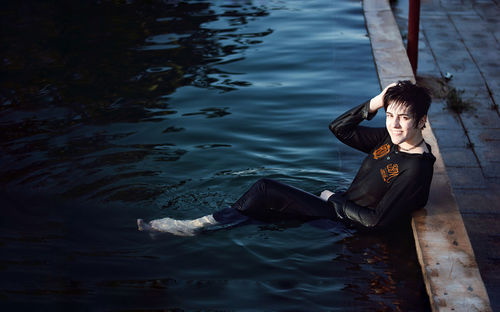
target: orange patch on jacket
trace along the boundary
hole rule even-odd
[[[373,152],[373,155],[374,159],[378,159],[383,157],[389,153],[390,152],[390,148],[389,144],[385,143],[387,144],[385,144],[381,146]]]
[[[391,180],[397,176],[398,176],[399,172],[398,164],[388,164],[385,168],[381,169],[380,170],[381,175],[383,180],[387,183],[390,183]]]

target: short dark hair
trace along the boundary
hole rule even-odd
[[[431,103],[431,97],[428,90],[425,88],[417,85],[408,80],[403,81],[399,81],[396,85],[389,88],[386,92],[383,99],[384,107],[386,111],[389,104],[393,103],[397,105],[401,105],[404,107],[408,107],[409,113],[415,118],[415,127],[423,116],[427,114],[429,108]]]

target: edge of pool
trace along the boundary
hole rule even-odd
[[[411,222],[418,258],[429,298],[432,311],[492,311],[488,295],[477,265],[472,247],[460,213],[438,145],[430,124],[428,120],[423,134],[425,139],[431,146],[436,159],[432,184],[427,205],[414,213]],[[415,78],[404,47],[400,32],[389,4],[388,0],[362,0],[365,22],[371,44],[375,65],[381,88],[396,80],[410,80],[415,82]]]

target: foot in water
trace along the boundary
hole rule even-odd
[[[166,218],[153,220],[146,224],[142,219],[137,219],[138,231],[161,232],[168,233],[179,236],[192,236],[196,235],[199,231],[208,226],[216,225],[217,221],[213,217],[211,214],[206,216],[192,220],[177,220],[170,218]]]

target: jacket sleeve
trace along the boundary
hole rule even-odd
[[[427,202],[432,174],[432,168],[422,168],[422,166],[418,166],[401,173],[394,181],[391,187],[379,203],[374,209],[360,206],[347,199],[341,194],[334,194],[328,200],[334,205],[337,216],[341,219],[346,219],[367,228],[382,228],[405,216],[409,216],[411,212],[424,206]]]
[[[360,126],[358,125],[364,120],[371,120],[377,113],[370,113],[369,108],[370,100],[360,105],[349,110],[331,122],[329,127],[333,134],[342,142],[347,145],[366,153],[369,153],[376,145],[382,141],[387,134],[387,130],[384,128],[372,128]]]

